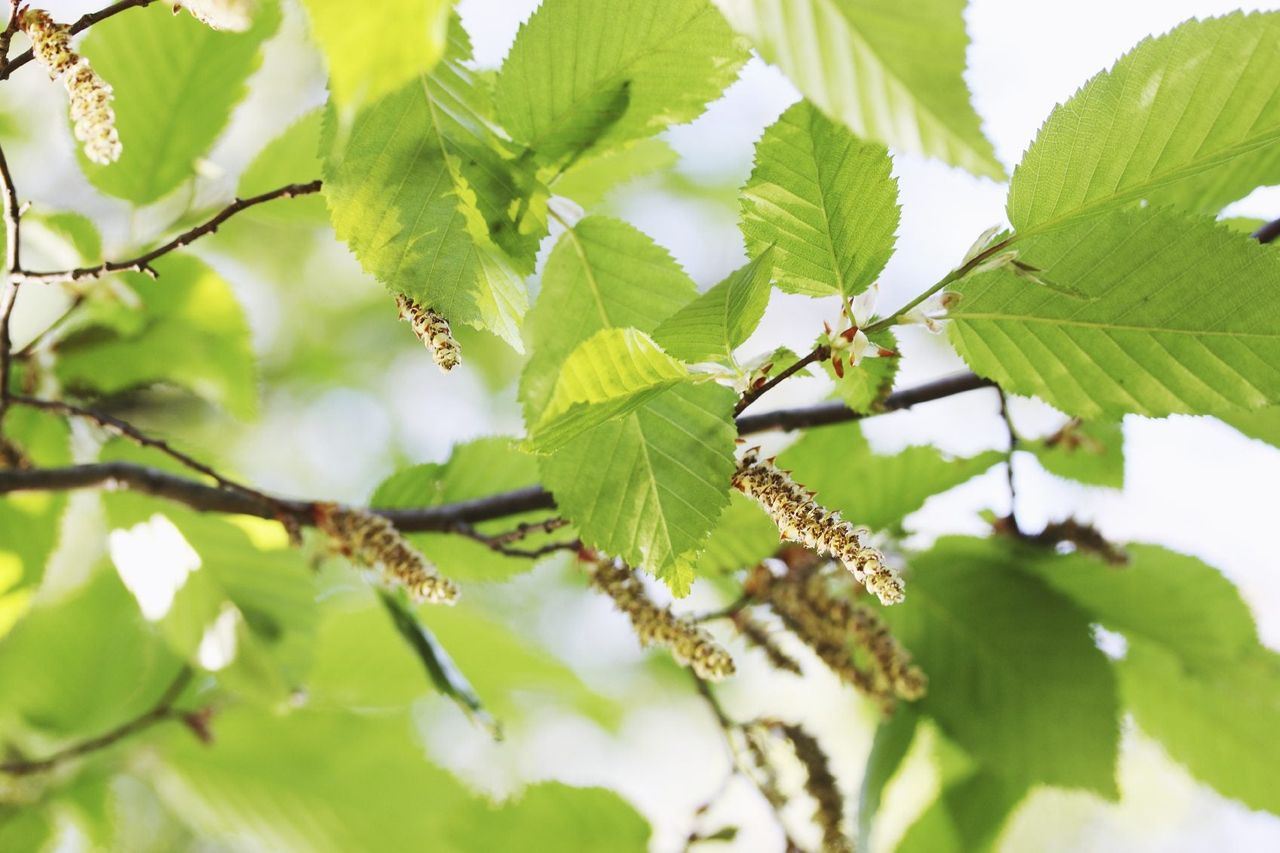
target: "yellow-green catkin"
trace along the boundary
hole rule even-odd
[[[790,630],[816,654],[831,671],[848,684],[876,701],[886,713],[891,713],[899,699],[913,701],[923,697],[927,688],[927,677],[913,661],[909,652],[893,637],[884,621],[874,608],[832,595],[828,577],[815,567],[792,568],[786,575],[777,578],[763,565],[752,574],[746,587],[752,596],[769,604]]]
[[[716,643],[707,632],[689,621],[675,616],[668,608],[659,606],[648,597],[641,582],[632,570],[616,561],[599,559],[591,569],[591,584],[611,598],[617,608],[628,616],[642,647],[662,646],[667,648],[677,662],[692,669],[699,677],[709,681],[722,680],[735,673],[735,665],[729,654]]]
[[[821,849],[826,853],[852,853],[853,845],[845,826],[844,801],[830,767],[829,759],[816,739],[796,725],[782,724],[777,727],[792,747],[797,758],[806,771],[805,790],[815,802],[814,820],[821,830],[823,837]]]
[[[448,372],[461,363],[461,348],[452,334],[450,325],[446,318],[432,309],[422,306],[403,294],[396,294],[396,302],[401,318],[409,321],[414,332],[431,353],[435,362],[443,372]]]
[[[115,124],[112,89],[91,67],[87,59],[77,54],[70,46],[69,25],[58,24],[42,9],[29,9],[23,14],[22,27],[31,39],[33,53],[37,61],[47,69],[52,80],[61,79],[68,94],[74,135],[82,143],[85,156],[95,163],[108,164],[117,160],[123,150]]]
[[[887,565],[881,552],[864,541],[867,531],[855,527],[837,513],[818,504],[812,494],[769,460],[761,459],[757,448],[745,453],[733,478],[733,486],[758,502],[773,519],[783,539],[799,543],[820,553],[841,561],[853,576],[885,604],[896,604],[904,599],[904,585],[897,573]]]
[[[800,666],[779,644],[769,628],[743,611],[734,616],[734,624],[741,635],[749,644],[761,650],[770,664],[775,669],[801,675],[802,671]]]
[[[459,595],[458,587],[450,580],[440,575],[434,565],[408,543],[391,522],[381,516],[364,510],[326,504],[317,506],[316,525],[328,536],[336,549],[353,560],[371,568],[379,568],[388,582],[404,587],[416,601],[454,605]]]

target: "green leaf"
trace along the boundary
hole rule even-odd
[[[301,685],[310,667],[317,622],[315,581],[304,554],[290,546],[278,525],[255,519],[243,519],[243,526],[221,517],[201,514],[130,493],[104,495],[107,520],[112,529],[109,551],[119,573],[173,650],[193,665],[216,673],[220,682],[245,697],[270,702],[282,701]],[[148,596],[158,577],[175,573],[176,590],[168,607]],[[103,458],[139,458],[137,452],[114,444]]]
[[[602,329],[631,327],[649,334],[667,317],[696,297],[696,286],[666,251],[628,223],[595,215],[584,219],[561,236],[547,261],[538,298],[529,318],[528,340],[532,354],[520,382],[527,427],[533,425],[549,403],[562,364],[578,345]]]
[[[259,152],[241,176],[236,195],[243,198],[268,192],[290,183],[308,183],[321,175],[322,166],[318,153],[324,110],[316,109],[297,120]],[[254,207],[242,214],[260,221],[286,224],[297,223],[309,225],[327,224],[328,216],[322,196],[313,194]]]
[[[1280,448],[1280,404],[1246,412],[1235,412],[1218,416],[1224,421],[1245,435],[1268,443]]]
[[[469,792],[461,782],[425,760],[406,714],[364,715],[338,710],[310,710],[285,716],[232,708],[217,717],[217,749],[207,749],[184,732],[171,733],[164,757],[151,771],[152,783],[174,810],[189,818],[200,836],[237,847],[325,851],[406,850],[420,848],[426,838],[436,848],[463,852],[516,849],[645,850],[649,828],[617,795],[594,789],[579,790],[547,782],[497,807]]]
[[[1195,558],[1152,545],[1130,545],[1125,547],[1131,562],[1118,569],[1083,555],[1041,557],[1024,561],[1024,568],[1086,609],[1102,626],[1176,655],[1188,668],[1209,672],[1222,662],[1237,659],[1256,646],[1257,639],[1250,610],[1235,587],[1219,571]]]
[[[1280,813],[1280,793],[1275,784],[1274,770],[1280,760],[1280,752],[1274,734],[1280,722],[1280,657],[1262,648],[1231,663],[1220,664],[1205,672],[1190,671],[1178,657],[1153,643],[1131,639],[1124,659],[1117,665],[1124,699],[1142,731],[1161,741],[1171,756],[1197,777],[1226,796],[1239,800],[1251,808]]]
[[[1043,230],[1064,220],[1144,199],[1154,205],[1171,204],[1196,212],[1213,213],[1259,186],[1280,181],[1280,103],[1275,98],[1271,63],[1280,47],[1280,14],[1234,14],[1220,18],[1186,22],[1165,35],[1144,40],[1109,71],[1099,73],[1052,113],[1012,176],[1007,210],[1016,231]]]
[[[928,695],[917,704],[920,711],[933,717],[948,737],[994,773],[1011,782],[1089,789],[1112,798],[1117,796],[1115,768],[1119,740],[1117,687],[1106,659],[1094,644],[1087,615],[1068,599],[1018,569],[1018,556],[994,541],[950,538],[912,559],[907,604],[883,611],[894,633],[929,677]]]
[[[985,471],[1002,458],[1002,454],[991,450],[971,457],[951,459],[932,446],[913,446],[891,456],[880,455],[873,452],[857,423],[810,431],[779,456],[778,464],[793,473],[795,479],[817,493],[819,501],[854,523],[877,529],[898,529],[908,515],[921,507],[929,497],[952,488]]]
[[[678,162],[679,155],[664,139],[652,138],[641,140],[580,159],[550,185],[555,193],[572,199],[584,208],[589,209],[601,203],[611,191],[633,180],[669,169]]]
[[[1052,435],[1035,441],[1021,441],[1019,447],[1032,452],[1046,470],[1057,476],[1091,485],[1121,489],[1124,483],[1124,437],[1122,424],[1110,421],[1095,421],[1083,422],[1073,421]]]
[[[58,543],[62,518],[67,504],[67,495],[51,492],[31,492],[5,495],[0,500],[0,638],[24,611],[33,589],[43,576],[46,564]],[[71,464],[70,429],[65,421],[49,413],[17,406],[7,412],[3,421],[3,438],[37,467],[53,467]]]
[[[456,446],[445,464],[420,464],[399,470],[381,483],[371,498],[370,505],[382,509],[422,507],[473,499],[538,484],[539,475],[535,458],[520,452],[508,438],[486,438]],[[411,541],[449,577],[460,580],[500,581],[533,568],[534,561],[502,555],[483,544],[454,534],[410,534]],[[545,511],[523,514],[476,525],[481,533],[495,533],[513,529],[518,523],[544,520],[553,514]],[[553,541],[572,541],[573,533],[563,529],[547,535],[532,535],[520,543],[522,547],[531,548]]]
[[[534,710],[550,704],[575,709],[604,726],[614,728],[621,719],[621,708],[613,701],[589,690],[573,671],[534,642],[465,603],[448,609],[428,605],[417,610],[418,621],[433,633],[499,720],[514,721],[526,719]],[[315,647],[315,664],[306,688],[320,704],[365,708],[382,712],[404,708],[423,696],[436,691],[416,652],[408,646],[379,606],[361,589],[362,595],[347,595],[326,603]]]
[[[775,553],[781,545],[777,527],[756,502],[734,491],[706,542],[695,566],[696,573],[701,576],[713,576],[751,567]]]
[[[261,43],[276,30],[281,15],[275,2],[261,4],[251,28],[243,33],[217,31],[187,15],[174,16],[164,3],[108,19],[94,26],[84,41],[83,52],[98,73],[114,88],[116,123],[123,147],[119,162],[104,166],[93,164],[81,155],[81,166],[91,182],[102,191],[142,205],[157,200],[196,174],[196,160],[205,155],[226,125],[235,105],[245,96],[247,79],[259,64]]]
[[[773,269],[774,249],[768,246],[760,255],[663,321],[654,332],[654,337],[672,355],[688,363],[713,361],[729,365],[734,363],[733,353],[756,329],[768,304]]]
[[[940,792],[936,800],[908,829],[895,853],[972,853],[994,849],[1000,831],[1011,813],[1027,794],[1028,785],[1010,781],[993,772],[977,772],[949,784]]]
[[[59,380],[74,391],[109,395],[160,383],[171,383],[219,404],[238,417],[251,417],[257,408],[257,377],[247,321],[229,285],[204,263],[188,255],[170,254],[152,264],[160,277],[156,280],[139,273],[123,273],[123,280],[142,303],[140,309],[129,312],[128,330],[99,324],[80,329],[59,343],[56,369]]]
[[[886,0],[714,0],[736,30],[750,37],[763,58],[779,67],[807,99],[860,136],[880,141],[892,148],[935,157],[979,175],[1003,180],[1006,174],[981,131],[979,118],[972,108],[963,75],[968,41],[962,16],[966,0],[925,0],[906,6]],[[927,22],[927,37],[922,37],[921,22]]]
[[[553,163],[574,157],[591,148],[603,148],[656,134],[668,125],[692,120],[731,83],[749,54],[708,0],[545,0],[519,31],[498,78],[496,93],[497,113],[504,127],[542,162]]]
[[[883,145],[863,141],[804,101],[788,109],[766,132],[757,145],[755,167],[741,195],[741,227],[750,254],[755,255],[775,245],[775,278],[783,290],[815,296],[840,295],[849,298],[867,289],[883,269],[892,254],[899,217],[896,180],[891,175],[891,161]]]
[[[149,629],[114,571],[107,567],[94,570],[87,583],[61,600],[37,603],[0,643],[0,694],[6,698],[0,725],[10,728],[16,721],[47,734],[67,738],[95,735],[148,710],[181,666],[165,644]]]
[[[871,834],[875,818],[881,806],[884,791],[906,758],[917,733],[918,715],[909,707],[903,707],[878,725],[867,760],[860,790],[857,814],[857,850],[871,850]]]
[[[399,633],[422,663],[431,682],[439,692],[453,700],[457,705],[487,728],[497,741],[501,739],[501,726],[488,712],[472,685],[431,631],[419,620],[402,592],[393,593],[379,588],[378,597]]]
[[[993,379],[1011,393],[1038,396],[1066,414],[1085,419],[1117,419],[1129,412],[1155,417],[1176,413],[1207,414],[1230,413],[1280,401],[1280,253],[1206,219],[1188,217],[1166,209],[1117,210],[1069,224],[1020,243],[1021,259],[1043,271],[1037,275],[1062,287],[1042,286],[1001,269],[963,278],[956,287],[963,297],[949,312],[951,340],[975,372]]]
[[[664,391],[691,379],[687,366],[669,356],[647,335],[634,329],[603,329],[578,346],[563,363],[549,405],[532,431],[531,446],[540,451],[548,452],[559,448],[588,429],[627,414]]]
[[[339,109],[345,110],[376,101],[421,74],[429,73],[444,54],[451,4],[445,0],[392,0],[355,8],[342,0],[302,0],[310,21],[312,35],[319,44],[327,62],[331,94]]]
[[[471,48],[459,25],[450,34],[449,53],[432,74],[414,81],[360,113],[347,133],[332,118],[326,123],[322,147],[327,153],[324,192],[337,236],[348,244],[364,268],[392,291],[406,294],[455,322],[489,330],[520,350],[520,325],[528,303],[522,273],[532,272],[533,253],[546,226],[537,211],[528,216],[532,177],[506,160],[503,145],[489,118],[489,95],[484,83],[465,67]]]
[[[686,384],[668,390],[622,418],[599,425],[541,462],[544,483],[554,494],[562,513],[574,522],[585,542],[625,561],[676,581],[672,586],[679,589],[692,579],[688,562],[707,537],[728,501],[729,483],[735,466],[734,455],[736,433],[731,414],[737,396],[729,389],[709,384]]]

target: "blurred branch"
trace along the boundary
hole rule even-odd
[[[1005,465],[1010,503],[1009,514],[1006,520],[1012,531],[1016,534],[1020,533],[1016,510],[1017,496],[1013,463],[1014,454],[1018,449],[1019,439],[1009,412],[1007,396],[1003,389],[997,388],[999,400],[999,414],[1006,428],[1008,438],[1008,445],[1005,457]]]
[[[157,273],[149,264],[162,256],[185,246],[204,236],[214,233],[222,223],[239,213],[252,207],[278,199],[291,198],[320,192],[322,182],[318,179],[307,183],[289,184],[262,194],[243,199],[238,198],[201,224],[186,231],[164,244],[144,254],[125,260],[105,262],[96,266],[54,271],[18,271],[18,278],[23,282],[55,283],[93,280],[115,272],[130,271],[146,273],[155,279]]]
[[[145,466],[120,461],[52,468],[0,470],[0,494],[22,491],[63,491],[96,487],[123,488],[179,502],[198,510],[247,515],[277,520],[290,526],[308,526],[314,524],[316,502],[274,497],[243,486],[209,485]],[[554,496],[538,485],[451,504],[405,509],[375,510],[403,532],[443,532],[467,535],[471,524],[529,512],[555,509]],[[852,421],[991,385],[989,381],[966,373],[896,393],[885,399],[880,411],[865,415],[854,412],[837,403],[768,413],[737,420],[740,435],[779,428],[790,429]],[[46,404],[66,407],[79,417],[90,412],[61,404]],[[229,482],[217,474],[211,473],[216,482]],[[568,548],[569,543],[558,543],[556,550]],[[503,549],[510,539],[497,542]]]
[[[80,742],[40,759],[21,759],[0,763],[0,773],[18,776],[30,775],[49,771],[66,762],[108,747],[122,740],[164,721],[175,719],[183,720],[203,741],[208,739],[206,713],[200,710],[183,712],[173,707],[192,679],[193,673],[190,667],[184,666],[150,709],[139,716],[99,736]]]
[[[75,35],[91,26],[128,9],[146,7],[157,0],[123,0],[96,12],[85,14],[70,26],[69,33]],[[33,51],[29,49],[12,60],[7,59],[8,41],[3,44],[4,50],[4,59],[0,67],[0,81],[8,79],[12,72],[32,61],[34,57]]]
[[[1264,244],[1270,243],[1276,240],[1280,235],[1280,217],[1265,224],[1252,234],[1253,238]]]
[[[0,437],[9,401],[10,366],[12,357],[11,320],[19,291],[21,210],[12,176],[3,149],[0,147],[0,190],[3,194],[3,214],[6,244],[3,293],[0,297]]]

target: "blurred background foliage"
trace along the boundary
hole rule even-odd
[[[419,533],[411,537],[467,594],[457,609],[417,608],[424,635],[411,639],[390,615],[411,605],[382,597],[311,538],[298,550],[272,522],[205,515],[122,492],[21,495],[0,500],[0,739],[12,759],[50,754],[171,702],[172,721],[42,775],[0,777],[0,849],[677,850],[696,832],[745,850],[781,849],[781,835],[750,785],[728,777],[730,760],[713,717],[669,654],[641,654],[627,625],[564,554],[530,564],[461,537]],[[1068,569],[1009,544],[973,539],[1004,506],[1003,427],[991,398],[813,432],[784,447],[781,461],[831,506],[912,546],[937,545],[913,567],[913,604],[886,617],[933,680],[929,698],[887,722],[795,642],[782,642],[803,664],[804,678],[774,670],[734,632],[714,627],[742,671],[720,694],[736,716],[800,719],[823,739],[864,841],[906,850],[976,849],[1000,839],[1005,849],[1192,849],[1209,837],[1265,848],[1280,842],[1280,823],[1196,784],[1183,768],[1251,809],[1280,810],[1271,774],[1279,678],[1273,652],[1280,595],[1255,539],[1206,551],[1168,515],[1125,515],[1116,489],[1138,504],[1170,487],[1149,472],[1177,466],[1206,439],[1225,445],[1223,469],[1175,474],[1190,503],[1215,501],[1250,470],[1280,475],[1274,451],[1203,420],[1161,439],[1145,423],[1073,425],[1034,401],[1013,401],[1027,433],[1016,469],[1031,495],[1019,509],[1044,521],[1067,508],[1090,516],[1119,538],[1151,538],[1230,567],[1244,595],[1202,560],[1153,546],[1134,547],[1123,575],[1075,554]],[[18,348],[52,323],[57,329],[20,364],[53,364],[55,380],[229,474],[274,492],[392,508],[455,502],[537,482],[537,467],[505,438],[523,432],[516,386],[524,360],[492,334],[456,326],[467,367],[441,377],[384,292],[335,238],[321,197],[312,196],[253,208],[183,254],[158,261],[159,282],[133,272],[92,284],[26,289],[15,323]],[[5,83],[0,135],[24,195],[36,202],[24,221],[28,263],[42,269],[95,262],[203,221],[230,193],[246,196],[318,176],[326,71],[299,4],[265,2],[247,33],[218,33],[159,4],[95,26],[81,49],[114,85],[126,161],[118,169],[77,162],[61,102],[34,68]],[[578,163],[557,188],[588,211],[624,216],[668,246],[704,289],[742,264],[736,205],[758,134],[797,94],[758,60],[703,120]],[[897,161],[907,211],[937,205],[936,220],[906,220],[900,234],[934,244],[889,268],[885,290],[906,297],[953,261],[999,207],[991,183],[909,155]],[[736,495],[696,568],[701,580],[678,609],[698,613],[727,605],[736,587],[723,577],[777,546],[776,530],[754,506]],[[172,468],[170,460],[41,412],[11,411],[4,430],[42,466],[102,457]],[[196,551],[198,566],[157,621],[145,618],[130,579],[128,529],[164,538],[169,525]],[[775,293],[758,344],[805,351],[834,305]],[[482,69],[496,66],[532,3],[460,2]],[[1275,493],[1244,488],[1199,527],[1226,542],[1242,527],[1265,529]],[[859,406],[889,377],[862,374],[835,387],[817,369],[773,400],[777,405],[836,394]],[[900,385],[958,364],[944,345],[912,328],[890,343],[909,355]],[[1017,158],[999,133],[960,157],[986,175]],[[805,843],[818,843],[803,799],[783,812]],[[1158,26],[1144,19],[1128,27],[1113,54]],[[1156,449],[1126,462],[1119,447],[1136,435]],[[92,3],[49,3],[58,20],[71,20]],[[229,613],[229,635],[212,642],[202,628]],[[997,14],[976,3],[969,25],[977,34]],[[1017,15],[1007,9],[992,38],[1013,38]],[[835,453],[857,462],[856,480],[827,464]],[[318,39],[343,38],[341,24],[317,24]],[[1275,441],[1270,420],[1240,428]],[[783,786],[799,788],[799,768],[787,765]],[[544,513],[479,527],[492,533]]]

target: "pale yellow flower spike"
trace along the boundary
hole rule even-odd
[[[733,486],[758,502],[774,520],[783,539],[799,543],[820,553],[840,560],[853,575],[884,604],[894,604],[904,600],[903,581],[885,562],[881,552],[863,542],[864,531],[842,519],[839,513],[820,506],[809,492],[769,461],[759,459],[758,449],[747,451],[734,476]]]
[[[51,79],[62,78],[70,100],[70,114],[74,124],[74,135],[84,146],[85,155],[93,162],[105,165],[118,160],[122,151],[112,107],[112,89],[90,66],[88,60],[78,55],[70,46],[70,34],[68,25],[55,23],[45,10],[31,9],[23,14],[22,26],[30,38],[35,59],[48,70]]]
[[[630,569],[614,561],[602,559],[592,568],[591,584],[611,598],[617,608],[628,616],[642,647],[656,645],[666,647],[679,664],[690,667],[700,678],[717,682],[735,673],[735,665],[729,654],[716,643],[706,631],[684,619],[674,616],[668,608],[660,607],[648,598],[640,581]]]
[[[434,360],[443,372],[448,372],[461,363],[461,349],[457,341],[453,336],[447,319],[432,309],[421,306],[410,298],[402,294],[397,294],[396,301],[401,318],[409,321],[415,334],[431,352]]]
[[[354,560],[369,567],[380,567],[387,581],[403,586],[416,601],[454,605],[460,592],[452,581],[439,575],[434,565],[408,543],[387,519],[364,510],[325,504],[317,506],[316,525],[328,535],[337,549]]]

